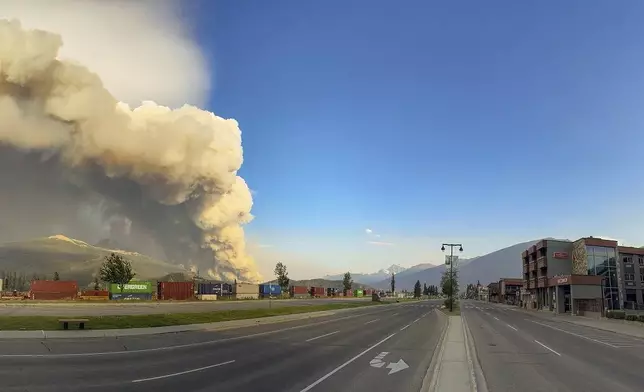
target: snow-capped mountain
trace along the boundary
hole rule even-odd
[[[412,270],[416,271],[435,266],[427,263],[425,264],[421,264],[408,268],[395,264],[372,273],[357,273],[351,272],[352,278],[354,281],[364,284],[369,284],[379,282],[390,277],[392,273],[397,275],[403,273],[408,270]],[[343,279],[344,274],[338,274],[334,275],[328,275],[324,277],[324,279],[335,280],[339,280]]]

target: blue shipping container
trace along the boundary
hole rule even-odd
[[[213,283],[199,283],[197,287],[197,294],[204,294],[208,295],[219,294],[221,293],[221,284]]]
[[[281,287],[278,285],[272,284],[274,285],[262,284],[264,285],[259,285],[259,293],[265,295],[270,295],[277,296],[281,295]]]

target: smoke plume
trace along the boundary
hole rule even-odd
[[[243,225],[251,221],[252,198],[246,182],[236,174],[242,164],[241,132],[235,120],[222,118],[191,105],[173,109],[147,101],[135,109],[115,99],[104,86],[99,76],[80,64],[59,57],[64,37],[50,32],[23,28],[18,20],[0,20],[0,163],[1,195],[9,185],[14,188],[14,197],[28,186],[40,194],[40,202],[61,213],[53,220],[51,211],[44,213],[53,221],[78,221],[79,206],[72,203],[84,202],[108,232],[121,237],[137,236],[137,242],[152,238],[168,259],[182,264],[195,266],[215,278],[257,281],[260,277],[245,248]],[[128,84],[127,76],[124,72],[121,83]],[[9,184],[5,182],[10,176],[15,180]]]

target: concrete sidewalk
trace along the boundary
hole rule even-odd
[[[464,321],[461,316],[449,316],[445,334],[440,347],[435,367],[433,370],[432,379],[428,389],[422,392],[477,392],[477,384],[473,366],[472,356],[469,348],[468,337],[465,330]]]

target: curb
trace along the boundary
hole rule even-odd
[[[474,392],[488,392],[487,383],[476,351],[476,347],[469,326],[462,314],[461,319],[463,324],[466,348],[466,352],[468,360],[468,364],[470,365],[471,378]]]
[[[22,331],[16,330],[0,331],[0,339],[63,339],[94,338],[103,338],[131,336],[154,335],[195,331],[210,332],[280,323],[334,315],[340,313],[357,310],[374,308],[379,309],[382,305],[369,306],[312,312],[248,319],[195,324],[178,325],[157,327],[118,329],[88,330],[52,330],[48,331],[44,330]],[[385,307],[389,305],[397,305],[395,304],[385,304]]]
[[[443,316],[441,317],[447,318],[442,330],[441,335],[437,343],[438,350],[435,349],[429,366],[423,380],[420,392],[435,392],[437,385],[438,377],[433,377],[439,373],[439,369],[444,350],[445,340],[450,323],[450,317],[440,310],[433,309],[439,314]]]

